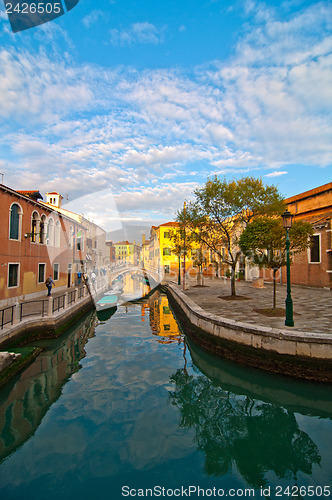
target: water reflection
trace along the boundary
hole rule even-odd
[[[179,326],[170,308],[167,297],[156,291],[148,300],[148,302],[142,305],[142,318],[145,317],[146,308],[149,308],[149,318],[151,330],[153,334],[159,337],[158,342],[162,344],[167,344],[176,341],[179,343],[183,341]]]
[[[165,295],[155,292],[140,302],[121,305],[111,319],[96,326],[96,336],[85,348],[88,354],[82,362],[83,369],[74,374],[65,388],[68,377],[78,369],[87,339],[95,333],[93,318],[86,321],[85,328],[61,338],[37,359],[38,369],[32,365],[2,396],[4,407],[1,414],[1,444],[5,454],[10,453],[33,433],[33,438],[0,465],[0,497],[30,500],[38,497],[52,499],[103,497],[108,490],[113,498],[121,498],[121,485],[150,487],[157,483],[167,487],[192,484],[227,487],[260,487],[269,483],[292,483],[329,484],[331,477],[331,449],[325,444],[332,434],[332,398],[329,386],[299,382],[243,367],[211,355],[188,341],[184,342],[183,328],[177,324]],[[43,415],[50,409],[40,426]]]
[[[34,362],[23,371],[0,392],[0,461],[17,449],[33,434],[50,407],[60,397],[62,387],[73,373],[80,369],[79,361],[85,356],[84,347],[90,337],[94,337],[95,316],[91,314],[69,331],[66,335],[55,341],[46,341],[38,343],[45,348]]]
[[[172,404],[180,411],[180,427],[194,430],[197,448],[205,454],[205,472],[211,476],[222,476],[231,472],[235,465],[248,484],[255,488],[268,484],[265,476],[272,470],[277,478],[297,482],[300,473],[311,475],[313,471],[313,466],[322,464],[318,447],[308,434],[300,429],[295,413],[298,409],[292,400],[293,411],[288,408],[255,397],[254,392],[255,388],[261,396],[263,387],[268,400],[273,400],[275,396],[288,404],[302,383],[289,384],[289,380],[285,380],[273,378],[273,386],[269,387],[270,377],[251,370],[243,369],[241,379],[241,369],[226,361],[215,358],[191,343],[190,352],[197,372],[189,375],[186,369],[178,369],[170,379],[175,388],[169,395]],[[300,403],[311,413],[320,414],[319,406],[324,407],[322,412],[325,416],[332,400],[329,389],[325,386],[315,386],[321,394],[309,399],[313,394],[307,384],[307,397],[299,397]],[[261,388],[256,382],[255,377],[261,378]],[[204,371],[209,373],[210,377],[203,375]]]

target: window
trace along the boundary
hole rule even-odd
[[[70,226],[69,229],[69,241],[68,243],[70,248],[74,247],[73,246],[74,236],[74,231],[73,226]]]
[[[33,212],[32,216],[31,225],[31,242],[36,242],[36,238],[38,230],[39,216],[37,212]]]
[[[54,241],[55,247],[60,247],[60,243],[61,229],[60,222],[58,221],[56,221],[55,230],[55,243]]]
[[[167,232],[164,232],[164,238],[170,239],[169,238],[169,234],[171,233]]]
[[[312,263],[320,263],[321,259],[320,258],[320,235],[313,235],[311,238],[312,247],[309,250],[309,262]]]
[[[45,282],[45,276],[46,264],[43,263],[38,265],[38,283],[42,283]]]
[[[165,274],[169,274],[170,272],[170,266],[168,265],[164,265],[164,270]]]
[[[83,251],[84,249],[84,233],[80,230],[78,230],[76,238],[77,244],[77,249]]]
[[[8,288],[10,287],[14,287],[18,286],[19,282],[19,264],[15,263],[9,263],[8,266]]]
[[[46,228],[46,217],[44,214],[41,218],[39,232],[39,242],[40,244],[44,244],[45,243],[46,233],[45,234]]]
[[[59,280],[59,264],[57,263],[55,263],[53,269],[53,279],[54,281]]]
[[[21,209],[19,205],[15,203],[11,205],[10,212],[10,223],[9,238],[12,239],[18,240],[19,239],[20,229],[20,221]]]
[[[164,248],[163,251],[163,255],[166,256],[170,256],[171,254],[171,249],[169,248]]]
[[[47,230],[47,241],[49,246],[54,246],[54,222],[53,218],[50,218],[48,223]]]

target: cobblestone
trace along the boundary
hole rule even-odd
[[[255,309],[271,309],[273,302],[273,284],[265,283],[263,288],[255,288],[251,282],[244,282],[240,281],[236,283],[236,292],[239,297],[246,297],[247,300],[225,300],[219,297],[230,297],[230,281],[223,278],[204,278],[204,287],[196,287],[196,280],[189,278],[189,288],[183,292],[204,310],[225,318],[252,324],[270,327],[280,327],[293,331],[292,327],[285,327],[285,317],[269,317],[255,311]],[[332,333],[332,291],[328,289],[307,287],[292,285],[292,295],[294,311],[294,329],[305,332],[324,333]],[[285,309],[286,286],[277,284],[277,308]]]

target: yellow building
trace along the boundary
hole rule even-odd
[[[157,336],[161,337],[159,342],[164,343],[168,343],[176,341],[181,343],[181,334],[177,323],[169,307],[168,301],[167,297],[162,296],[158,295],[152,295],[149,302],[149,317],[152,333]],[[145,307],[142,307],[142,320],[144,320],[145,314]]]
[[[188,251],[185,259],[182,245],[184,244],[183,239],[179,238],[178,246],[172,237],[178,233],[180,229],[179,223],[174,221],[165,223],[158,226],[152,226],[150,235],[149,246],[149,257],[147,260],[151,269],[152,266],[160,272],[163,272],[167,275],[176,277],[178,275],[179,267],[179,256],[180,258],[180,268],[182,273],[185,265],[186,271],[190,272],[190,274],[196,274],[195,262],[196,260],[196,253],[199,247],[199,244],[192,244],[192,249]],[[189,236],[188,231],[186,236]]]
[[[117,242],[114,246],[115,248],[115,258],[116,262],[121,262],[126,264],[135,266],[139,265],[140,249],[139,245],[137,245],[135,241],[131,243],[127,241]]]

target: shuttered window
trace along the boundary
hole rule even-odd
[[[11,207],[10,214],[10,231],[9,238],[12,239],[18,240],[19,238],[19,229],[20,213],[20,209],[19,205],[15,204],[14,203]]]

